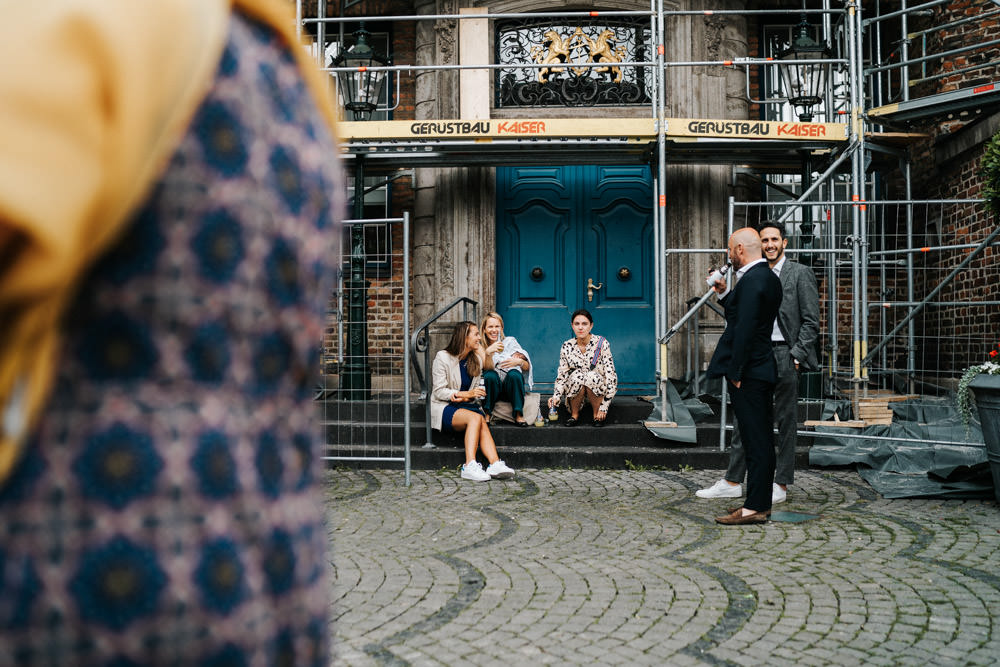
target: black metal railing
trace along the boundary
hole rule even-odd
[[[433,447],[431,435],[430,397],[427,377],[430,364],[430,327],[456,307],[462,305],[463,320],[470,320],[469,313],[471,307],[471,320],[475,322],[478,318],[478,302],[467,297],[458,297],[418,326],[411,336],[411,357],[415,375],[421,391],[420,397],[425,403],[425,419],[426,439],[423,447]],[[417,360],[422,353],[423,360],[423,369],[419,365]]]

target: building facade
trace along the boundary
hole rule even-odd
[[[675,2],[610,1],[587,7],[567,1],[365,0],[300,6],[304,32],[323,43],[323,64],[335,74],[335,55],[350,49],[361,30],[392,59],[381,101],[371,120],[344,119],[348,168],[364,172],[366,219],[411,214],[408,277],[397,260],[367,265],[370,352],[391,351],[407,338],[398,334],[398,280],[409,281],[412,328],[462,296],[506,317],[508,331],[536,350],[536,377],[543,391],[553,378],[559,343],[569,336],[569,313],[582,306],[593,311],[598,332],[612,340],[626,392],[652,394],[664,378],[698,375],[721,328],[721,317],[704,308],[683,333],[664,346],[661,339],[705,290],[703,276],[721,261],[729,230],[771,218],[785,222],[796,257],[814,267],[820,286],[824,320],[821,342],[827,386],[866,381],[915,384],[951,374],[985,354],[998,328],[996,248],[975,248],[998,224],[978,201],[977,167],[985,142],[997,129],[997,47],[991,44],[998,5],[986,0],[955,1],[912,13],[874,3],[679,0]],[[793,90],[804,82],[784,75],[809,57],[829,62],[815,99]],[[373,225],[365,246],[373,257],[403,242],[398,228]],[[386,354],[373,370],[376,376],[400,376],[399,355]],[[828,51],[788,56],[803,36]],[[955,277],[948,274],[972,251],[979,253]],[[330,358],[344,343],[331,326]],[[963,342],[942,347],[943,337]]]

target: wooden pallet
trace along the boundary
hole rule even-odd
[[[867,391],[864,396],[858,396],[852,400],[852,406],[855,419],[863,422],[867,425],[879,424],[887,425],[892,423],[893,414],[890,403],[908,400],[919,397],[916,395],[902,395],[883,390]]]

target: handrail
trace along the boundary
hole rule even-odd
[[[419,325],[411,336],[411,345],[412,357],[416,376],[421,388],[421,397],[427,394],[427,384],[422,371],[416,362],[416,353],[425,352],[425,369],[429,361],[429,342],[426,336],[426,330],[435,322],[456,306],[460,304],[466,305],[463,311],[463,318],[468,319],[468,304],[472,305],[473,311],[472,320],[475,321],[478,317],[478,302],[467,297],[459,297]]]
[[[430,398],[428,386],[424,371],[430,367],[430,348],[428,335],[428,330],[431,325],[461,303],[463,307],[463,319],[469,320],[468,311],[470,304],[472,308],[472,321],[476,321],[478,317],[478,302],[468,297],[458,297],[418,326],[411,336],[411,359],[416,377],[421,389],[421,397],[425,402],[425,421],[426,439],[423,447],[428,448],[433,447],[431,432]],[[418,352],[423,352],[424,366],[423,371],[417,363]]]

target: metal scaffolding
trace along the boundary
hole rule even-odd
[[[927,137],[899,129],[906,123],[932,123],[948,112],[969,120],[1000,105],[1000,41],[950,38],[1000,15],[999,2],[980,0],[981,11],[953,17],[941,13],[948,2],[892,3],[897,9],[883,11],[881,2],[817,0],[812,8],[668,10],[662,0],[651,0],[649,11],[576,11],[385,16],[326,16],[322,1],[316,16],[304,16],[302,0],[296,0],[300,31],[315,34],[318,65],[331,74],[344,71],[325,62],[328,31],[361,20],[370,23],[497,21],[541,18],[555,22],[625,19],[642,22],[650,40],[643,59],[617,61],[617,67],[642,69],[650,86],[647,118],[616,118],[614,108],[600,108],[601,128],[580,119],[542,119],[543,129],[526,136],[502,131],[503,120],[368,121],[343,123],[344,155],[350,165],[363,155],[367,168],[648,162],[654,169],[655,316],[659,396],[668,378],[666,340],[671,327],[689,305],[669,303],[665,288],[678,263],[724,250],[667,247],[667,164],[728,164],[734,179],[762,183],[760,201],[729,200],[727,229],[774,218],[794,228],[795,255],[815,269],[823,297],[824,394],[893,390],[906,394],[946,390],[959,369],[992,343],[974,327],[946,339],[950,316],[995,321],[1000,269],[976,265],[979,294],[970,288],[955,289],[957,279],[982,255],[994,256],[1000,229],[983,211],[981,199],[915,198],[912,147]],[[836,75],[827,78],[818,112],[823,122],[748,120],[758,134],[743,133],[726,125],[744,121],[667,117],[666,74],[670,68],[728,68],[746,73],[748,103],[773,109],[789,108],[787,98],[764,95],[751,99],[750,84],[806,61],[776,60],[762,52],[747,58],[687,61],[672,60],[664,39],[667,22],[683,17],[740,15],[758,20],[806,16],[832,55],[807,62],[826,65]],[[398,63],[372,69],[403,73],[522,68],[533,71],[552,66],[541,62],[427,65]],[[688,346],[686,375],[698,382],[700,335],[677,337],[674,342]],[[967,227],[968,243],[949,238],[943,224],[963,216],[979,221]],[[688,324],[704,332],[721,320],[706,309]],[[888,174],[900,184],[904,196],[886,199]],[[948,354],[937,349],[945,339],[955,342]],[[778,124],[796,132],[779,138]],[[583,70],[601,63],[572,63]]]

